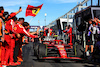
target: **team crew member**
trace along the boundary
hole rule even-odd
[[[0,10],[0,38],[2,42],[4,42],[3,31],[3,29],[2,28],[4,24],[3,23],[3,19],[4,19],[3,15],[4,11],[4,9],[1,5]],[[2,44],[1,42],[0,45]]]
[[[23,34],[28,35],[26,36],[34,38],[39,37],[34,35],[33,35],[26,31],[25,27],[22,25],[24,21],[24,18],[19,18],[19,22],[15,25],[14,30],[14,32],[18,33],[22,35]],[[21,53],[20,55],[21,51],[19,51],[18,54],[18,58],[22,58]],[[22,38],[18,41],[22,42]],[[23,47],[21,46],[23,45],[19,45],[19,48]],[[22,36],[21,35],[21,37],[22,37]],[[18,61],[19,61],[19,60],[18,59]]]
[[[1,5],[0,10],[0,37],[3,42],[4,40],[2,28],[3,22],[4,16],[3,18],[4,9]]]
[[[17,55],[18,55],[19,45],[19,41],[18,41],[21,36],[19,35],[21,34],[16,34],[15,37],[15,44],[14,53],[14,57],[13,55],[14,59],[14,61],[15,63],[16,61],[18,65],[21,64],[21,63],[17,62]],[[17,16],[15,19],[15,25],[16,25],[18,21]]]
[[[31,33],[27,32],[24,27],[20,24],[18,24],[20,23],[16,24],[14,28],[14,32],[21,34],[24,34],[28,36],[28,37],[37,38],[39,36],[31,35]]]
[[[1,55],[2,55],[1,53],[2,49],[1,51],[2,47],[2,43],[4,42],[3,29],[2,30],[3,24],[2,26],[3,22],[3,17],[4,9],[1,5],[0,10],[0,41],[1,39],[0,46],[0,62],[2,58]],[[0,66],[1,67],[1,64]]]
[[[86,44],[85,51],[86,53],[88,49],[88,45],[91,45],[91,54],[93,51],[93,47],[92,34],[92,29],[93,27],[91,19],[90,18],[89,23],[87,30],[87,33],[86,37],[87,35],[86,40]]]
[[[3,65],[7,65],[8,63],[8,58],[9,60],[9,65],[15,65],[15,63],[13,61],[13,53],[15,45],[15,39],[14,41],[15,33],[13,32],[13,28],[15,24],[14,22],[15,16],[15,15],[22,11],[22,8],[20,8],[19,11],[18,11],[14,13],[12,13],[9,15],[7,20],[8,20],[6,23],[5,29],[8,33],[5,34],[5,47],[6,51],[1,53],[5,53],[3,55],[5,56],[2,56],[3,59],[1,63]],[[11,20],[11,18],[12,18],[12,19]]]
[[[23,25],[27,32],[29,32],[29,27],[30,29],[29,23],[25,22],[24,21]],[[24,43],[28,43],[29,37],[28,38],[25,34],[25,36],[23,36],[22,42]]]
[[[92,30],[93,29],[92,33],[94,37],[94,43],[98,42],[97,41],[98,36],[99,32],[99,28],[96,27],[96,23],[94,21],[92,24],[93,26]]]
[[[5,46],[4,42],[5,44],[4,40],[4,36],[6,32],[5,31],[5,22],[4,24],[5,19],[7,19],[8,12],[4,12],[3,15],[3,19],[1,25],[1,30],[0,28],[2,35],[2,37],[1,42],[2,40],[1,49],[1,61],[2,63],[2,60],[6,59],[2,57],[4,57],[4,53],[2,52],[5,52]]]
[[[24,61],[22,59],[21,46],[22,48],[22,39],[23,35],[21,34],[17,36],[19,37],[16,38],[16,44],[14,52],[15,52],[14,55],[14,62],[16,62],[20,63],[20,61]],[[16,25],[20,25],[18,24],[22,25],[24,22],[24,18],[19,18],[19,20],[16,24],[14,30],[16,30]],[[20,30],[20,29],[19,28],[19,30]]]
[[[72,28],[69,24],[68,29],[66,25],[66,30],[62,31],[67,33],[65,34],[68,34],[69,38],[69,45],[72,45]]]
[[[67,33],[69,34],[70,42],[69,46],[70,45],[72,45],[72,28],[69,24],[68,29],[69,29]]]

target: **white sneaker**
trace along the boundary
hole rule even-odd
[[[87,51],[86,54],[86,56],[90,56],[89,51]]]

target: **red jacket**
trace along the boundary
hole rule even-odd
[[[16,14],[17,13],[11,13],[9,17],[7,18],[10,20],[7,21],[5,26],[5,30],[9,33],[13,32],[13,28],[15,24],[14,20],[10,19],[10,18],[14,17]]]
[[[25,29],[21,24],[17,23],[14,28],[15,29],[13,29],[15,33],[24,34],[28,36],[28,37],[37,38],[39,36],[33,35],[32,35],[25,30]]]
[[[71,35],[72,35],[72,28],[71,26],[67,32],[68,33]]]
[[[10,19],[10,20],[6,22],[5,29],[8,33],[12,33],[13,31],[13,29],[15,24],[14,20]]]

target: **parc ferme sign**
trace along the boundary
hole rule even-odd
[[[30,29],[37,29],[39,27],[41,29],[45,28],[43,27],[45,26],[30,26]]]

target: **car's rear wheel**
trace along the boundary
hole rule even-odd
[[[34,47],[34,56],[37,56],[38,55],[38,51],[39,43],[35,43],[32,45],[34,45],[33,49]]]

